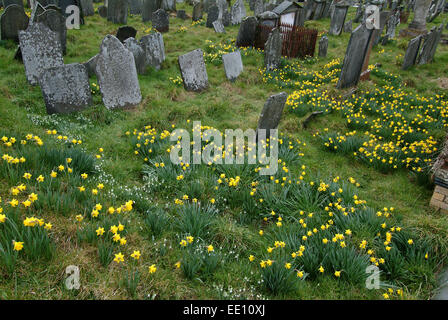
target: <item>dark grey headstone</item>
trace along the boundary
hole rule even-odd
[[[3,4],[3,8],[5,8],[5,10],[8,6],[13,5],[18,5],[22,7],[23,9],[24,5],[23,7],[23,1],[21,0],[3,0],[3,2],[0,1],[0,4],[4,3]]]
[[[390,13],[389,11],[381,11],[380,14],[380,29],[375,29],[374,33],[373,34],[373,46],[376,46],[379,42],[381,38],[381,36],[387,21],[389,17]]]
[[[240,24],[246,16],[246,11],[243,0],[237,0],[231,9],[231,24],[234,25]]]
[[[127,0],[108,0],[107,20],[117,24],[126,24],[127,22],[129,4]]]
[[[169,15],[166,11],[162,9],[158,9],[157,11],[153,13],[152,20],[152,24],[155,29],[160,32],[168,32],[169,30]]]
[[[133,54],[128,50],[124,46],[115,36],[107,35],[103,40],[97,60],[96,73],[104,104],[109,109],[120,108],[124,108],[138,105],[142,99],[134,58]]]
[[[0,39],[5,40],[9,39],[13,40],[17,43],[19,42],[18,35],[20,30],[26,30],[29,23],[29,17],[25,14],[23,6],[19,6],[14,4],[10,4],[5,10],[0,17]]]
[[[342,6],[336,5],[332,16],[330,25],[329,34],[334,35],[340,35],[344,24],[348,9],[348,6]]]
[[[213,28],[213,22],[217,21],[219,18],[219,10],[218,6],[215,5],[208,8],[207,15],[206,27],[211,28]]]
[[[81,7],[83,15],[84,16],[93,16],[95,12],[94,9],[93,5],[93,1],[91,0],[80,0]]]
[[[124,41],[124,46],[133,54],[136,67],[138,74],[144,74],[146,70],[146,57],[144,49],[136,39],[132,37],[128,38]]]
[[[162,0],[161,7],[163,9],[168,12],[176,12],[176,0]]]
[[[419,55],[417,59],[417,64],[424,64],[432,62],[433,60],[436,49],[440,40],[442,30],[440,30],[440,35],[439,33],[439,29],[435,27],[433,27],[429,33],[423,36],[423,42]]]
[[[346,33],[351,33],[352,31],[352,20],[348,21],[344,24],[343,31]]]
[[[180,19],[185,20],[187,19],[186,11],[184,10],[178,10],[176,13],[176,17]]]
[[[131,26],[121,26],[117,31],[116,37],[123,43],[126,39],[131,38],[135,38],[137,33],[137,30]]]
[[[225,29],[223,24],[222,24],[221,20],[217,20],[213,22],[213,26],[216,33],[225,33]]]
[[[421,40],[421,36],[417,36],[417,37],[410,40],[405,54],[402,66],[402,69],[405,70],[412,66],[416,63],[417,56],[419,51]]]
[[[277,129],[279,125],[282,115],[285,104],[288,96],[284,91],[280,93],[269,97],[264,106],[259,119],[258,124],[257,131],[261,129],[270,130]]]
[[[39,78],[39,82],[46,105],[47,114],[62,113],[69,113],[79,111],[91,105],[92,101],[91,92],[87,70],[85,66],[78,63],[44,69]]]
[[[225,28],[226,27],[227,27],[231,25],[231,15],[230,11],[227,10],[223,12],[222,18],[222,22]]]
[[[241,54],[239,51],[235,51],[227,54],[222,55],[223,63],[227,79],[231,81],[234,82],[243,71],[243,65],[242,61]]]
[[[185,89],[188,91],[192,91],[199,92],[207,89],[209,85],[208,82],[208,77],[206,67],[204,60],[204,54],[201,49],[197,49],[186,54],[179,56],[179,65]]]
[[[249,47],[254,45],[256,28],[258,23],[256,18],[252,16],[244,19],[241,23],[236,41],[236,46],[241,47]]]
[[[203,6],[202,2],[200,2],[195,4],[194,4],[193,8],[192,21],[198,21],[202,19],[203,15]]]
[[[66,19],[59,11],[52,9],[45,11],[41,14],[36,17],[36,22],[42,23],[56,33],[61,45],[62,50],[64,55],[66,52],[66,40],[67,36]]]
[[[161,0],[141,0],[143,1],[142,12],[142,18],[143,22],[151,21],[153,13],[157,11],[157,10],[161,8]]]
[[[144,50],[146,59],[146,64],[156,69],[156,70],[160,70],[162,64],[166,57],[165,54],[165,49],[164,44],[163,37],[161,33],[152,33],[141,38],[141,45]]]
[[[103,5],[101,6],[99,6],[98,9],[98,13],[101,17],[106,18],[107,18],[107,7]]]
[[[143,5],[142,0],[130,0],[129,3],[130,10],[130,14],[134,15],[138,15],[142,13],[142,7]]]
[[[19,32],[19,39],[25,70],[26,78],[31,85],[37,85],[41,73],[48,68],[62,66],[63,64],[63,57],[61,45],[56,33],[51,30],[43,24],[35,22],[27,30]]]
[[[96,64],[98,56],[99,55],[95,55],[86,62],[82,64],[85,66],[89,77],[94,76],[96,73]]]
[[[359,23],[363,17],[365,9],[364,5],[359,4],[356,11],[355,18],[352,20],[356,23]]]
[[[328,48],[328,38],[325,34],[324,37],[323,35],[319,41],[319,47],[318,56],[321,57],[326,57]]]
[[[269,35],[267,41],[265,45],[264,54],[265,55],[264,59],[264,63],[267,70],[272,70],[277,69],[280,65],[281,61],[282,47],[282,37],[279,28],[275,28]]]

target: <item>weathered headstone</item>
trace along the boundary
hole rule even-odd
[[[215,5],[208,8],[207,15],[206,27],[211,28],[213,27],[213,22],[217,21],[219,18],[219,10],[218,6]]]
[[[142,18],[143,22],[151,21],[153,13],[159,9],[161,8],[161,0],[141,0],[143,1],[142,12]]]
[[[373,46],[376,46],[379,42],[381,38],[381,35],[383,31],[390,14],[390,12],[388,11],[381,11],[380,14],[379,29],[375,29],[374,33],[373,34]]]
[[[131,38],[135,38],[137,33],[137,30],[131,26],[121,26],[117,31],[116,37],[123,43],[126,39]]]
[[[176,12],[176,0],[162,0],[161,4],[161,8],[168,12]]]
[[[239,47],[249,47],[254,45],[256,28],[258,23],[256,18],[252,16],[244,19],[241,23],[237,37],[236,42],[236,46]]]
[[[221,20],[217,20],[213,22],[213,26],[216,33],[225,33],[225,29],[223,24],[222,24]]]
[[[430,62],[433,60],[436,49],[440,40],[440,36],[439,31],[440,30],[435,27],[433,27],[429,33],[423,36],[423,43],[418,57],[417,58],[417,64],[425,64]],[[441,34],[441,29],[440,32]]]
[[[146,64],[156,69],[156,70],[160,70],[162,64],[165,59],[165,49],[164,44],[163,37],[161,33],[152,33],[141,38],[141,45],[144,50],[146,58]]]
[[[328,38],[325,34],[324,37],[323,35],[319,41],[319,45],[318,56],[321,57],[326,57],[328,49]]]
[[[128,37],[124,42],[124,46],[133,54],[136,67],[138,75],[139,74],[143,74],[145,73],[147,64],[146,63],[146,57],[144,49],[136,39],[132,37]]]
[[[177,10],[176,15],[176,17],[180,19],[185,20],[187,19],[186,11],[184,10]]]
[[[349,87],[353,86],[357,84],[359,80],[367,51],[369,46],[372,33],[372,29],[367,29],[365,25],[361,24],[352,32],[346,51],[342,68],[339,80],[337,86],[340,89]]]
[[[103,5],[101,6],[99,6],[98,9],[98,13],[101,17],[106,18],[107,18],[107,7]]]
[[[275,28],[269,35],[267,41],[265,45],[264,54],[265,55],[264,59],[264,63],[267,70],[272,70],[277,69],[280,65],[281,61],[282,47],[282,37],[279,28]]]
[[[93,16],[95,12],[94,13],[93,1],[91,0],[80,0],[81,7],[83,15],[84,16]]]
[[[67,36],[66,19],[59,11],[52,9],[46,10],[41,14],[38,15],[35,20],[38,22],[42,23],[56,33],[61,45],[62,50],[64,55],[66,52],[66,40]]]
[[[390,15],[386,23],[386,33],[385,37],[387,40],[396,38],[395,37],[395,32],[397,27],[400,23],[400,12],[398,11],[394,14]]]
[[[348,21],[344,24],[343,31],[346,33],[351,33],[352,31],[352,20]]]
[[[267,131],[268,136],[270,136],[269,131],[277,129],[279,125],[282,115],[285,104],[288,96],[284,91],[280,93],[269,97],[264,106],[259,119],[258,123],[257,132],[262,129]]]
[[[226,27],[230,26],[231,22],[231,15],[230,11],[227,10],[223,12],[222,18],[222,22],[224,26],[225,27]]]
[[[36,85],[43,70],[52,67],[62,66],[64,64],[61,45],[56,33],[51,30],[43,24],[35,22],[27,30],[19,32],[19,38],[21,51],[25,69],[26,78],[31,85]]]
[[[169,30],[169,15],[166,11],[162,9],[158,9],[157,11],[153,13],[152,20],[152,24],[155,29],[160,32],[168,32]]]
[[[198,21],[202,19],[203,17],[203,6],[202,2],[200,2],[195,4],[194,4],[193,8],[192,21]]]
[[[359,4],[356,11],[355,18],[352,20],[356,23],[359,23],[363,17],[365,9],[364,5],[360,4]]]
[[[92,102],[91,92],[87,70],[85,66],[78,63],[44,69],[39,78],[39,82],[46,105],[47,114],[62,113],[69,113],[79,111],[89,106]]]
[[[104,104],[109,109],[130,107],[138,105],[142,99],[134,58],[133,54],[128,50],[124,46],[117,38],[111,35],[107,35],[103,40],[97,60],[96,73]]]
[[[265,11],[264,8],[264,1],[262,0],[256,0],[254,4],[254,8],[252,9],[254,12],[254,16],[256,17]]]
[[[23,1],[21,0],[4,0],[1,2],[0,0],[0,8],[2,3],[3,4],[3,8],[5,9],[10,5],[18,5],[22,7],[23,9],[24,5],[23,7]]]
[[[97,62],[98,54],[88,60],[87,62],[83,63],[83,64],[86,68],[89,77],[94,76],[96,73],[96,66]]]
[[[209,85],[208,82],[208,77],[206,67],[204,60],[204,54],[201,49],[197,49],[186,54],[179,56],[179,64],[184,86],[187,91],[192,91],[199,92],[207,89]]]
[[[127,22],[128,10],[129,4],[127,0],[108,0],[107,13],[107,20],[117,24],[126,24]]]
[[[26,30],[29,23],[29,17],[25,14],[23,6],[21,6],[14,4],[10,4],[5,10],[0,17],[0,36],[1,40],[5,40],[9,39],[13,40],[18,43],[19,40],[18,35],[20,30]]]
[[[135,15],[140,15],[142,12],[142,7],[143,5],[142,0],[130,0],[129,4],[130,10],[130,14]]]
[[[405,70],[412,66],[416,63],[417,57],[419,51],[421,40],[421,36],[418,36],[410,40],[405,54],[402,66],[402,69]]]
[[[231,8],[231,24],[234,25],[240,24],[242,21],[246,16],[246,11],[243,0],[237,0],[233,6]]]
[[[333,13],[331,19],[330,25],[329,34],[334,35],[340,35],[344,24],[348,9],[348,6],[344,5],[336,5]]]
[[[243,65],[240,51],[237,51],[222,55],[223,63],[227,79],[231,81],[234,82],[243,71]]]

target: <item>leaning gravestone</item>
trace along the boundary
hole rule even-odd
[[[337,84],[337,88],[341,89],[353,86],[357,84],[360,78],[361,73],[372,35],[372,29],[367,29],[365,25],[361,24],[352,32],[346,51],[342,68],[339,80]]]
[[[94,9],[93,5],[93,1],[91,0],[80,0],[81,7],[83,15],[84,16],[93,16],[95,12]]]
[[[440,40],[439,30],[435,27],[433,27],[429,33],[423,36],[424,41],[421,48],[419,55],[417,59],[417,64],[425,64],[430,62],[433,60],[436,49]]]
[[[255,17],[251,16],[244,19],[241,23],[237,37],[236,42],[236,46],[239,47],[249,47],[254,45],[256,28],[257,26],[257,20]]]
[[[410,40],[405,54],[402,66],[402,69],[405,70],[412,66],[416,63],[417,56],[419,51],[421,40],[421,36],[418,36]]]
[[[201,49],[197,49],[186,54],[179,56],[179,65],[185,89],[188,91],[192,91],[199,92],[207,89],[209,84],[208,83],[208,77],[206,67],[204,60],[204,54]]]
[[[131,26],[121,26],[117,31],[116,37],[123,43],[126,39],[131,38],[135,38],[137,33],[137,30]]]
[[[56,33],[61,45],[62,50],[64,55],[66,52],[66,42],[67,34],[66,19],[59,11],[52,9],[46,10],[35,18],[36,22],[42,23]]]
[[[217,20],[213,22],[213,26],[216,33],[225,33],[225,29],[223,24],[222,24],[221,20]]]
[[[28,26],[29,22],[29,18],[25,13],[23,7],[14,4],[10,4],[5,10],[0,17],[0,39],[3,40],[11,39],[18,43],[19,41],[18,35],[20,30],[26,30]]]
[[[192,17],[192,21],[198,21],[202,19],[203,15],[203,6],[202,2],[200,2],[195,4],[194,3]]]
[[[103,5],[104,6],[99,6],[98,9],[98,14],[103,18],[107,18],[107,7]]]
[[[142,0],[130,0],[129,3],[130,10],[130,14],[134,15],[138,15],[142,13]]]
[[[158,33],[153,33],[145,36],[141,38],[141,45],[145,53],[146,60],[145,64],[157,69],[155,70],[160,70],[162,64],[165,59],[165,50],[163,38],[162,34],[157,32]]]
[[[157,11],[157,10],[161,8],[161,0],[141,0],[143,1],[142,12],[142,21],[145,22],[150,21],[152,18],[153,13]]]
[[[144,74],[146,70],[146,57],[145,52],[141,45],[140,44],[135,38],[131,37],[128,37],[124,42],[124,46],[133,54],[136,67],[138,75],[139,74]]]
[[[91,93],[87,69],[84,65],[77,63],[73,64],[65,65],[49,68],[44,70],[39,78],[39,82],[45,102],[47,111],[48,114],[61,113],[69,113],[79,111],[91,105],[92,101]]]
[[[180,19],[185,20],[187,19],[186,11],[184,10],[177,10],[176,15],[176,17]]]
[[[107,20],[117,24],[126,24],[127,22],[128,10],[129,5],[127,0],[108,0],[107,13]]]
[[[21,8],[25,7],[23,5],[23,1],[21,0],[3,0],[3,8],[5,8],[5,10],[8,6],[13,5],[17,5],[23,7]],[[1,5],[1,1],[0,3]]]
[[[217,21],[219,18],[219,10],[218,6],[214,5],[210,7],[209,7],[207,12],[207,16],[206,27],[211,28],[213,27],[213,22]]]
[[[281,61],[282,47],[282,39],[279,28],[275,28],[269,35],[265,47],[264,52],[265,56],[264,61],[265,66],[268,71],[276,69],[280,66]]]
[[[346,22],[343,27],[343,31],[346,33],[351,33],[352,31],[352,22],[351,20],[347,22]]]
[[[318,56],[321,57],[326,57],[328,48],[328,38],[325,34],[324,37],[323,35],[319,41],[319,45]]]
[[[240,24],[242,21],[246,16],[246,11],[243,0],[237,0],[231,9],[231,24],[234,25]]]
[[[111,35],[107,35],[102,42],[97,60],[96,73],[104,104],[109,109],[122,108],[134,106],[138,105],[142,99],[137,73],[136,67],[133,54],[128,50],[124,46],[117,38]]]
[[[168,12],[176,12],[176,0],[162,0],[161,4],[161,8]]]
[[[243,71],[243,65],[240,51],[237,51],[222,55],[223,63],[227,79],[231,81],[234,82]]]
[[[344,5],[336,5],[333,13],[331,17],[330,27],[329,32],[329,34],[334,35],[340,35],[344,24],[348,9],[348,6]]]
[[[394,14],[390,15],[390,16],[386,23],[386,37],[389,41],[389,39],[394,39],[397,26],[400,24],[400,11],[398,11]]]
[[[51,30],[43,24],[37,22],[29,26],[26,31],[20,31],[19,36],[20,46],[25,69],[26,78],[31,85],[36,85],[40,76],[43,71],[48,68],[61,66],[64,65],[61,45],[56,33]]]
[[[258,123],[257,132],[260,130],[266,130],[268,131],[277,129],[280,122],[285,104],[288,96],[284,91],[280,93],[269,97],[264,106],[259,119]]]

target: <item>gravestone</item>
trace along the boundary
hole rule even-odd
[[[84,16],[93,16],[95,12],[94,13],[93,1],[91,0],[80,0],[81,7],[83,15]]]
[[[165,59],[165,49],[164,44],[163,37],[161,33],[152,33],[141,38],[141,45],[145,53],[146,60],[146,64],[156,69],[156,70],[160,70],[162,64]]]
[[[222,55],[223,63],[227,79],[231,81],[234,82],[243,71],[243,65],[240,51],[237,51]]]
[[[161,5],[161,9],[162,9],[168,12],[176,12],[176,0],[162,0]]]
[[[254,45],[256,28],[257,26],[257,20],[255,17],[251,16],[244,19],[241,24],[239,30],[236,41],[236,46],[239,47],[249,47]]]
[[[318,20],[322,18],[323,10],[325,6],[325,1],[321,0],[322,1],[315,0],[314,3],[314,7],[313,5],[314,10],[313,15],[313,20]]]
[[[275,28],[269,35],[267,41],[265,45],[264,54],[265,55],[264,59],[264,63],[267,70],[272,70],[277,69],[280,65],[281,61],[282,47],[282,39],[281,34],[279,28]]]
[[[381,38],[381,35],[388,19],[390,14],[390,12],[388,11],[381,11],[380,14],[380,22],[379,29],[375,29],[373,36],[373,46],[376,46],[379,42]]]
[[[116,37],[123,43],[126,39],[131,38],[135,38],[137,33],[137,30],[131,26],[122,26],[117,30]]]
[[[242,21],[246,16],[246,11],[243,0],[237,0],[233,6],[231,8],[231,24],[234,25],[240,24]]]
[[[356,10],[355,18],[352,20],[356,23],[359,23],[363,17],[365,10],[365,9],[364,5],[360,4],[359,4]]]
[[[129,5],[127,0],[108,0],[107,13],[107,20],[113,22],[111,23],[120,24],[126,24],[127,22],[128,10]]]
[[[365,25],[361,24],[352,32],[346,51],[342,68],[339,80],[337,84],[337,88],[341,89],[353,86],[357,84],[360,78],[361,72],[370,43],[370,41],[372,34],[372,29],[367,29]]]
[[[262,0],[256,0],[254,4],[254,8],[252,9],[254,12],[254,16],[257,17],[265,11],[264,8],[264,1]]]
[[[169,15],[166,11],[162,9],[158,9],[157,11],[153,13],[152,20],[152,24],[155,29],[159,32],[165,33],[164,32],[169,32]]]
[[[249,6],[250,10],[254,11],[255,5],[256,0],[249,0],[248,3],[249,1]]]
[[[107,18],[107,7],[103,5],[101,6],[99,6],[98,9],[98,13],[101,17],[106,18]]]
[[[285,104],[288,96],[284,91],[280,93],[275,95],[270,96],[266,102],[260,115],[258,123],[257,132],[262,129],[267,130],[267,135],[268,133],[270,137],[269,131],[273,130],[278,128],[282,115]]]
[[[219,10],[218,6],[215,5],[208,8],[207,15],[206,27],[211,28],[213,27],[213,22],[214,22],[219,19]]]
[[[324,37],[323,35],[319,41],[319,45],[318,56],[321,57],[325,57],[327,56],[328,44],[328,38],[325,34]]]
[[[405,70],[412,66],[416,63],[417,57],[419,50],[422,36],[418,36],[410,40],[405,54],[402,66],[402,69]]]
[[[142,0],[130,0],[129,2],[130,14],[133,15],[139,15],[142,13],[142,9],[143,3],[142,5]]]
[[[24,13],[24,8],[20,6],[15,4],[10,4],[5,10],[0,17],[0,39],[5,40],[9,39],[15,41],[17,44],[19,41],[18,35],[20,30],[25,30],[28,28],[29,20],[28,16]]]
[[[142,12],[142,18],[143,22],[151,21],[153,13],[159,9],[161,8],[161,0],[141,0],[143,1]]]
[[[138,105],[142,100],[136,67],[133,54],[128,50],[124,46],[117,38],[111,35],[107,35],[103,40],[100,48],[100,52],[97,59],[96,72],[97,77],[104,104],[109,109],[132,107]]]
[[[176,17],[180,19],[185,20],[187,19],[186,11],[184,10],[178,10],[176,13]]]
[[[336,5],[333,13],[331,17],[331,20],[330,25],[329,34],[334,35],[340,35],[344,24],[348,9],[348,6],[342,5]]]
[[[146,63],[146,57],[144,49],[142,47],[138,41],[133,37],[128,37],[124,42],[124,46],[133,54],[136,67],[138,75],[139,74],[143,74],[145,73],[147,64]]]
[[[213,26],[216,33],[225,33],[225,29],[223,24],[222,24],[221,20],[217,20],[213,22]]]
[[[94,76],[96,73],[96,66],[97,62],[98,54],[88,60],[87,62],[83,63],[83,64],[86,68],[89,77]]]
[[[23,1],[21,0],[3,0],[3,2],[0,1],[0,5],[1,4],[3,3],[3,7],[5,10],[8,6],[13,5],[17,5],[23,8],[24,7],[23,5]]]
[[[206,67],[204,60],[204,54],[201,49],[197,49],[186,54],[179,56],[178,60],[181,73],[185,89],[189,91],[199,92],[207,89],[209,85],[208,82],[208,77]]]
[[[226,27],[230,26],[231,22],[231,15],[230,11],[227,10],[223,12],[222,18],[222,22],[224,26],[225,27]]]
[[[437,47],[440,40],[441,32],[442,31],[440,28],[440,35],[439,33],[439,29],[435,27],[433,27],[429,33],[425,35],[423,35],[423,41],[419,55],[417,59],[417,64],[425,64],[433,61],[434,55]]]
[[[92,100],[88,74],[86,67],[84,65],[77,63],[49,68],[44,70],[39,77],[39,85],[40,85],[48,114],[63,113],[69,113],[79,111],[87,107],[92,104]]]
[[[202,19],[203,17],[203,6],[202,2],[200,2],[195,4],[194,4],[193,8],[192,21],[198,21]]]
[[[398,11],[394,14],[390,15],[386,23],[386,35],[385,37],[387,40],[396,38],[395,37],[395,32],[397,27],[400,23],[400,12]]]
[[[348,21],[344,24],[343,31],[346,33],[351,33],[352,31],[352,21],[350,21],[352,20]]]
[[[332,3],[332,1],[325,1],[325,5],[322,12],[322,18],[330,18],[330,14],[331,14],[330,8]]]
[[[19,37],[20,47],[24,64],[26,77],[29,83],[32,85],[38,84],[38,80],[42,71],[48,68],[61,66],[64,65],[61,45],[56,33],[51,30],[43,24],[35,22],[27,30],[19,32]]]
[[[60,41],[63,54],[67,53],[66,52],[66,41],[67,35],[66,20],[64,16],[60,12],[56,10],[50,9],[51,10],[46,10],[35,18],[36,22],[42,23],[56,33],[59,40]]]

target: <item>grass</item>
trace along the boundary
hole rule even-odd
[[[248,265],[249,253],[261,258],[274,241],[304,236],[298,224],[290,223],[292,230],[285,230],[285,234],[275,234],[275,225],[264,225],[260,214],[270,216],[265,206],[249,202],[242,192],[222,189],[221,198],[234,197],[232,203],[220,206],[225,213],[203,219],[197,211],[183,212],[173,205],[173,199],[192,194],[203,202],[213,196],[214,177],[202,172],[193,172],[191,181],[196,181],[194,186],[171,179],[169,185],[155,190],[147,189],[145,162],[134,154],[134,146],[124,132],[144,129],[148,124],[155,128],[170,130],[172,124],[185,127],[188,120],[201,120],[202,124],[223,130],[227,128],[255,128],[264,103],[269,96],[283,90],[290,94],[297,88],[279,88],[273,83],[264,82],[260,72],[264,56],[247,50],[243,55],[244,71],[235,83],[228,82],[219,60],[206,63],[211,89],[199,94],[187,92],[171,80],[180,76],[176,57],[197,48],[213,53],[209,46],[237,38],[238,26],[226,28],[226,34],[217,34],[201,25],[191,26],[191,21],[170,17],[170,30],[164,37],[167,58],[160,72],[153,71],[139,77],[143,100],[139,106],[131,110],[109,111],[103,107],[100,94],[94,95],[94,107],[73,115],[46,115],[44,102],[39,87],[31,87],[26,82],[23,65],[14,60],[14,45],[4,42],[0,48],[0,136],[23,138],[28,133],[42,137],[46,149],[30,165],[30,170],[52,169],[68,156],[84,159],[85,164],[77,170],[84,173],[90,166],[90,156],[103,155],[89,175],[94,180],[85,183],[89,190],[101,182],[107,186],[98,199],[115,207],[133,199],[135,211],[96,225],[88,218],[96,199],[70,198],[66,207],[57,199],[51,199],[34,214],[53,224],[54,257],[46,263],[19,260],[13,277],[0,277],[1,299],[125,299],[129,298],[150,299],[269,298],[278,299],[380,299],[385,290],[368,290],[356,285],[357,279],[337,279],[331,273],[313,276],[300,282],[300,286],[290,288],[283,283],[290,277],[286,269],[278,268],[261,273],[255,263]],[[420,237],[437,244],[433,269],[422,264],[417,253],[401,252],[395,253],[409,257],[397,271],[392,270],[398,263],[388,266],[394,285],[404,290],[404,299],[428,299],[435,286],[433,273],[446,262],[448,218],[427,206],[433,190],[410,181],[409,171],[400,170],[384,174],[341,153],[328,153],[313,133],[327,128],[344,131],[344,120],[332,113],[317,117],[306,131],[295,113],[285,111],[279,130],[301,141],[300,150],[304,154],[290,169],[299,173],[301,164],[306,166],[307,175],[319,180],[339,176],[342,182],[353,176],[360,185],[356,194],[374,209],[395,207],[394,221]],[[407,40],[399,38],[384,47],[380,45],[372,50],[370,64],[380,63],[383,69],[402,78],[405,92],[428,96],[447,93],[443,85],[448,66],[448,49],[440,43],[434,63],[401,71],[399,61],[405,52]],[[119,223],[125,224],[127,247],[143,252],[139,262],[141,270],[139,286],[122,286],[123,266],[109,261],[105,246],[104,263],[99,260],[97,244],[84,240],[100,226],[108,228]],[[66,63],[84,62],[97,53],[104,35],[114,34],[119,27],[96,15],[88,18],[80,30],[68,30]],[[204,262],[202,253],[195,254],[193,249],[179,247],[179,241],[192,232],[203,238],[193,244],[201,248],[212,243],[223,260],[211,276],[204,268],[215,261]],[[329,36],[328,56],[305,66],[310,71],[320,70],[334,59],[342,59],[350,35]],[[65,289],[65,268],[70,265],[80,266],[81,288],[78,292]],[[300,190],[302,198],[294,200],[309,212],[322,209],[319,201],[306,196],[308,190]],[[294,217],[293,212],[283,203],[280,188],[265,191],[266,197],[274,191],[272,204]],[[54,129],[71,139],[82,140],[82,144],[74,149],[70,145],[46,134],[47,129]],[[363,257],[338,249],[336,261],[354,261],[362,266]],[[370,229],[364,225],[368,221],[367,213],[353,242],[369,236],[369,243],[375,240]],[[3,177],[0,181],[0,197],[10,199],[9,189],[17,184]],[[307,27],[317,28],[321,34],[329,29],[329,19],[305,22]],[[138,17],[130,17],[128,23],[139,30],[137,36],[142,37],[149,25],[144,25]],[[69,178],[57,188],[75,193],[80,180]],[[360,89],[370,90],[383,79],[374,75],[371,81],[360,83]],[[73,217],[82,213],[91,229],[82,231]],[[190,263],[182,264],[180,270],[173,266],[185,255],[185,250],[192,250]],[[338,92],[333,82],[322,85],[333,98],[346,91]],[[226,176],[251,176],[239,170]],[[445,19],[443,14],[427,27],[439,24]],[[153,212],[166,212],[167,218],[156,218]],[[154,264],[158,267],[154,274],[148,274],[147,269]],[[252,212],[249,218],[240,212],[243,205],[246,212]],[[192,10],[185,4],[178,4],[178,9]],[[308,256],[300,264],[312,265]],[[259,229],[264,229],[266,237],[259,237]],[[324,260],[315,262],[331,269]],[[351,8],[347,20],[354,16],[355,10]],[[61,204],[62,209],[55,209],[54,202]],[[76,155],[73,150],[82,150],[84,154]],[[176,32],[182,27],[188,28],[186,32]],[[40,160],[52,158],[56,163]],[[268,280],[264,285],[260,282],[263,278]],[[34,159],[32,152],[26,159]]]

